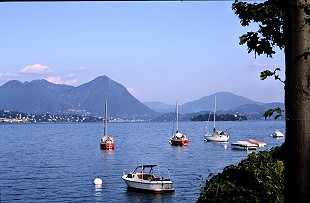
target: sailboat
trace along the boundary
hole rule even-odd
[[[205,133],[204,135],[205,141],[210,141],[223,142],[227,142],[229,138],[229,134],[228,136],[227,132],[223,131],[217,131],[215,127],[215,123],[216,109],[216,96],[214,96],[214,109],[213,122],[214,126],[213,131],[212,133]]]
[[[183,146],[188,145],[189,141],[185,134],[179,132],[178,127],[179,116],[178,111],[178,100],[176,103],[176,133],[171,137],[169,142],[170,142],[171,145]]]
[[[107,104],[107,100],[105,100],[105,112],[104,129],[104,133],[100,140],[100,148],[103,149],[111,150],[114,149],[114,138],[108,134],[107,126],[108,122]]]

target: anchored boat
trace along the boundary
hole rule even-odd
[[[204,134],[205,141],[209,141],[222,142],[228,142],[229,138],[229,136],[227,132],[228,131],[217,131],[215,127],[216,119],[215,120],[216,114],[216,96],[214,96],[214,108],[213,123],[214,125],[213,132],[211,133],[208,132]]]
[[[178,115],[179,117],[178,110],[178,100],[176,103],[176,133],[171,137],[169,142],[171,145],[184,146],[188,145],[189,141],[189,140],[185,134],[179,132],[178,127],[179,118]]]
[[[124,180],[130,190],[131,189],[140,190],[150,192],[158,193],[171,192],[175,190],[172,186],[172,182],[169,177],[168,179],[162,177],[160,178],[154,175],[154,168],[158,168],[158,166],[156,165],[139,165],[141,166],[137,166],[134,170],[126,174],[124,171],[123,174],[122,179]]]
[[[275,130],[271,135],[271,137],[280,138],[284,137],[284,134],[279,130]]]
[[[114,148],[114,138],[110,135],[108,133],[107,126],[108,122],[107,105],[107,100],[105,100],[105,114],[104,129],[104,133],[100,140],[100,148],[106,150],[113,150]]]
[[[236,142],[231,144],[231,147],[234,149],[251,150],[257,150],[258,146],[257,144],[254,144],[247,141],[238,141]]]

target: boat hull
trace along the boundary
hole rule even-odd
[[[205,135],[204,138],[205,136],[205,141],[221,142],[228,142],[229,138],[229,136],[214,136],[210,134],[211,135]]]
[[[280,138],[284,137],[284,134],[281,132],[277,130],[271,134],[271,137]]]
[[[113,150],[114,148],[114,143],[100,143],[100,148],[102,149],[109,150]]]
[[[155,180],[157,181],[149,180],[132,180],[132,179],[127,177],[127,175],[124,175],[122,178],[125,182],[129,190],[139,190],[147,192],[157,193],[172,192],[174,191],[174,188],[172,188],[172,181],[168,180]]]
[[[258,146],[257,144],[253,144],[246,141],[239,141],[235,143],[230,144],[232,145],[230,146],[234,149],[249,150],[257,150]]]
[[[181,140],[170,139],[170,141],[171,145],[180,146],[187,146],[189,142],[187,139]]]
[[[247,141],[253,144],[255,144],[259,147],[265,147],[266,145],[266,143],[265,142],[261,142],[251,139],[250,139]]]

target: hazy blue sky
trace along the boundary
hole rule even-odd
[[[58,84],[66,84],[77,86],[90,81],[101,75],[106,75],[115,81],[123,85],[140,101],[160,101],[173,105],[178,97],[180,104],[199,99],[205,96],[222,91],[226,91],[261,102],[267,102],[284,101],[284,87],[282,83],[271,78],[264,81],[259,80],[260,72],[266,69],[274,70],[278,66],[281,70],[280,75],[284,80],[284,51],[279,51],[272,59],[262,56],[255,58],[254,54],[247,54],[247,47],[239,45],[239,36],[254,29],[242,27],[231,8],[232,1],[181,1],[121,2],[89,2],[11,3],[0,3],[0,86],[10,80],[30,81],[36,79],[45,79]]]

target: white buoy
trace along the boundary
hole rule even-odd
[[[94,181],[94,185],[102,185],[102,178],[101,180],[98,176]]]

